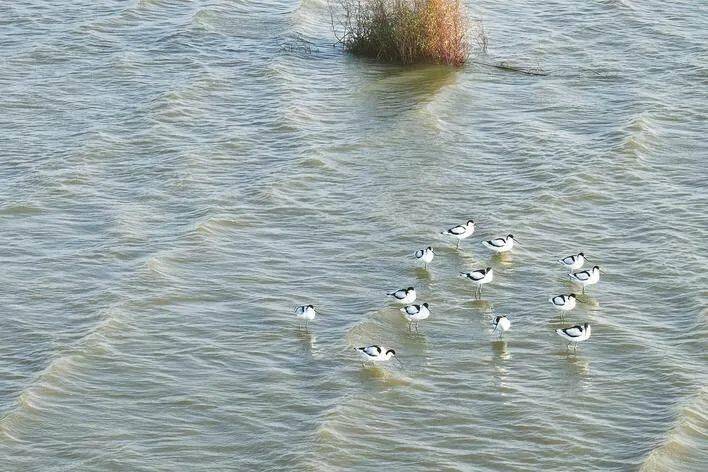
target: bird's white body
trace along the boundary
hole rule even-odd
[[[558,262],[566,268],[571,272],[579,269],[583,266],[586,261],[584,254],[582,252],[576,255],[571,255],[564,258],[558,260]]]
[[[305,305],[301,306],[298,306],[295,311],[297,318],[304,320],[310,321],[314,319],[316,315],[316,311],[312,305]]]
[[[549,301],[553,304],[556,309],[563,311],[569,311],[573,310],[576,306],[576,297],[573,293],[568,295],[560,295],[550,298]]]
[[[591,329],[590,324],[586,323],[583,325],[578,325],[567,328],[561,329],[557,329],[556,332],[557,334],[569,342],[568,347],[574,342],[577,347],[577,343],[585,341],[589,339],[591,335]]]
[[[434,256],[434,252],[431,246],[426,248],[418,250],[414,254],[417,260],[423,262],[427,269],[427,264],[433,261]]]
[[[375,345],[371,345],[373,346],[361,347],[356,348],[356,350],[359,355],[364,362],[382,362],[390,360],[391,358],[395,356],[395,351],[387,348]]]
[[[430,315],[429,307],[428,303],[425,303],[421,305],[409,305],[405,307],[400,309],[406,319],[410,322],[416,322],[427,319]]]
[[[514,240],[513,235],[508,235],[507,237],[497,238],[490,240],[482,241],[483,245],[494,252],[499,253],[507,252],[512,250],[514,246]]]
[[[510,320],[506,316],[502,315],[497,317],[492,321],[493,329],[493,333],[499,333],[500,337],[504,335],[502,334],[510,329]]]
[[[487,267],[486,269],[481,269],[469,272],[460,273],[460,275],[467,278],[477,284],[478,291],[480,296],[481,296],[482,285],[493,281],[493,271],[491,267]]]
[[[461,273],[461,275],[471,280],[478,285],[482,285],[493,281],[493,271],[491,268],[487,268],[464,273]]]
[[[459,243],[460,241],[469,237],[473,234],[475,229],[475,225],[473,220],[469,220],[464,224],[453,227],[445,231],[441,232],[441,234],[455,238],[458,240],[457,245],[459,248]]]
[[[412,304],[415,300],[417,295],[413,287],[409,287],[406,289],[401,289],[394,292],[387,294],[390,296],[398,303],[406,305]]]
[[[587,286],[595,284],[599,281],[600,277],[600,270],[598,266],[595,266],[591,269],[577,272],[573,272],[568,275],[571,280],[576,283],[582,285],[583,289]]]
[[[316,311],[313,305],[303,305],[295,308],[295,313],[296,317],[300,320],[304,320],[306,324],[310,321],[314,320],[316,316]]]

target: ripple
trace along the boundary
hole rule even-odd
[[[704,436],[704,255],[699,246],[706,228],[703,168],[705,99],[694,91],[705,73],[700,8],[695,2],[506,3],[474,2],[470,16],[482,19],[489,37],[489,58],[550,70],[549,76],[533,77],[471,64],[458,70],[434,66],[400,67],[352,57],[333,46],[326,0],[198,2],[141,1],[121,6],[79,0],[42,5],[17,2],[0,20],[7,33],[1,48],[7,85],[0,115],[4,161],[0,174],[4,303],[0,326],[1,461],[8,470],[128,469],[277,469],[565,470],[700,469]],[[582,249],[608,271],[586,295],[588,301],[561,320],[546,298],[572,288],[555,259]],[[387,305],[386,291],[413,284],[433,313],[412,333],[396,307]],[[393,346],[404,363],[363,370],[352,347],[374,343]],[[586,320],[593,324],[593,338],[571,353],[552,330]],[[498,273],[479,301],[456,272],[489,265]],[[478,221],[477,233],[457,251],[438,231],[471,217]],[[511,255],[491,257],[478,241],[513,231],[523,245]],[[321,312],[307,330],[298,329],[291,307],[313,302]],[[490,336],[490,320],[497,313],[509,314],[513,326],[501,342]],[[427,271],[416,267],[410,253],[431,244],[438,254]]]

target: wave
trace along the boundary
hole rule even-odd
[[[623,142],[622,148],[624,152],[638,159],[642,159],[646,153],[652,150],[656,141],[658,133],[658,127],[646,112],[633,117],[625,127],[624,132],[627,135]]]
[[[703,387],[698,393],[681,411],[675,425],[669,433],[663,443],[651,451],[641,466],[640,471],[647,472],[673,470],[690,471],[703,471],[708,463],[708,450],[705,446],[708,439],[708,387]]]
[[[16,203],[14,204],[10,204],[0,207],[0,216],[21,216],[41,214],[43,211],[42,209],[36,206],[25,204]]]
[[[52,406],[52,399],[69,395],[68,389],[70,381],[79,375],[82,368],[87,365],[87,358],[91,356],[109,354],[112,350],[108,343],[108,338],[117,332],[124,331],[127,326],[114,312],[109,312],[92,330],[76,341],[64,352],[53,359],[23,390],[18,393],[15,405],[7,411],[0,419],[0,433],[13,441],[22,442],[21,435],[21,426],[23,422],[42,412],[49,410]]]

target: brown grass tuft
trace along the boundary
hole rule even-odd
[[[469,47],[466,16],[460,0],[333,0],[337,7],[331,7],[333,29],[338,40],[350,52],[356,55],[376,58],[381,61],[405,64],[422,63],[446,64],[459,67],[466,62],[469,52]]]

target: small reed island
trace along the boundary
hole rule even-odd
[[[459,0],[331,0],[330,7],[332,18],[332,27],[338,42],[349,52],[358,56],[369,57],[384,62],[403,64],[416,64],[420,63],[441,64],[460,67],[466,62],[469,54],[468,25],[464,7]]]

